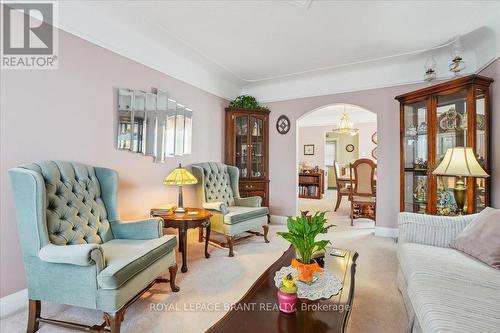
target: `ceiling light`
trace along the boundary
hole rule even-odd
[[[345,111],[345,105],[344,107],[344,111],[338,123],[338,127],[334,129],[333,130],[334,133],[341,134],[348,134],[352,136],[353,136],[359,133],[359,129],[355,128],[354,127],[353,123]]]
[[[464,50],[459,36],[457,36],[454,41],[452,45],[451,54],[452,58],[452,62],[449,66],[449,70],[455,74],[455,75],[459,75],[459,72],[463,70],[465,67],[465,61],[464,63],[462,54]]]

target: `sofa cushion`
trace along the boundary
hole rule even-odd
[[[146,240],[115,239],[102,244],[103,253],[105,258],[106,268],[98,274],[97,279],[100,287],[104,289],[117,289],[125,283],[143,270],[146,269],[157,260],[166,255],[174,249],[177,243],[175,235],[166,235],[159,238]]]
[[[450,280],[456,280],[464,283],[491,287],[500,289],[500,272],[493,268],[458,251],[450,248],[445,248],[419,244],[415,243],[399,243],[398,256],[401,270],[408,284],[410,284],[412,279],[418,275],[424,275],[436,277],[445,277]]]
[[[499,331],[500,325],[500,312],[499,308],[500,292],[500,280],[496,279],[497,289],[479,284],[472,284],[453,278],[448,278],[444,275],[437,276],[429,275],[415,275],[408,284],[408,294],[420,326],[423,332],[449,332],[464,333],[468,332],[495,333]]]
[[[457,237],[457,238],[450,243],[450,247],[454,248],[467,254],[495,268],[500,269],[500,211],[489,207],[486,207]]]
[[[232,206],[228,208],[227,214],[224,215],[224,224],[235,224],[251,219],[258,217],[268,215],[268,207],[250,207],[236,206]]]

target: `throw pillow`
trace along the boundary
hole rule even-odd
[[[450,247],[456,249],[469,255],[497,269],[500,269],[500,212],[499,210],[487,207],[457,236],[457,238],[450,243]]]

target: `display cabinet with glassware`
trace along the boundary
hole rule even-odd
[[[459,147],[471,147],[483,169],[488,173],[490,169],[489,141],[490,107],[490,93],[489,89],[492,79],[474,74],[434,85],[395,97],[400,103],[400,152],[401,156],[400,201],[401,211],[442,215],[457,215],[457,207],[453,193],[456,177],[435,176],[431,173],[442,160],[448,148]],[[489,204],[490,178],[479,178],[467,177],[467,197],[464,211],[469,214],[480,211]]]
[[[241,197],[258,196],[262,197],[262,206],[268,206],[269,195],[268,154],[269,130],[269,111],[265,110],[230,108],[226,108],[225,127],[225,161],[227,164],[237,166],[240,172],[239,188]]]

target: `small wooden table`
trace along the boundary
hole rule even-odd
[[[274,280],[275,272],[284,266],[290,265],[291,259],[295,257],[295,250],[291,246],[285,253],[264,272],[247,292],[240,301],[236,303],[228,313],[208,330],[209,333],[229,333],[236,332],[240,333],[273,332],[307,333],[312,332],[319,333],[328,332],[341,333],[345,332],[352,305],[354,290],[356,261],[358,254],[353,251],[348,251],[344,257],[331,256],[328,249],[325,256],[325,270],[332,272],[342,281],[343,286],[340,292],[328,299],[323,299],[316,301],[301,300],[298,305],[298,311],[290,314],[281,313],[277,308],[277,290]]]
[[[179,233],[179,250],[182,254],[182,262],[183,260],[181,271],[184,273],[188,271],[187,262],[187,230],[191,228],[200,228],[200,243],[202,240],[202,232],[204,227],[206,229],[205,250],[205,257],[209,259],[210,255],[208,252],[208,246],[210,235],[211,226],[210,221],[211,213],[205,209],[193,208],[186,208],[186,213],[173,213],[165,215],[157,214],[152,213],[152,216],[161,217],[164,221],[164,227],[167,228],[171,227],[173,228],[177,228]],[[196,212],[196,214],[191,214],[192,212]]]

